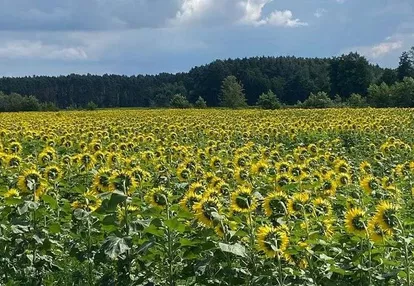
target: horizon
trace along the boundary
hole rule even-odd
[[[3,0],[5,8],[0,11],[0,34],[3,40],[0,46],[0,77],[55,76],[75,74],[84,75],[90,74],[99,75],[109,74],[130,76],[188,72],[191,68],[208,64],[216,60],[257,57],[269,57],[290,56],[308,58],[329,58],[355,51],[367,58],[371,64],[387,68],[396,68],[400,54],[414,45],[414,2],[407,0],[356,1],[352,0],[281,1],[265,0],[170,0],[119,0],[115,1],[97,0],[60,2],[42,0],[35,3],[25,0]]]

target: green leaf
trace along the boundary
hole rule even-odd
[[[61,227],[59,223],[57,222],[53,222],[49,227],[49,232],[53,234],[56,234],[61,232]]]
[[[46,194],[45,193],[42,197],[42,199],[45,203],[49,204],[52,209],[54,209],[54,210],[58,208],[58,204],[55,198],[53,198],[53,197]]]
[[[5,204],[11,206],[20,204],[24,201],[23,200],[18,198],[14,198],[10,197],[12,198],[5,198],[4,201]]]
[[[117,206],[121,203],[125,202],[128,198],[124,193],[118,191],[114,191],[112,194],[108,204],[108,208],[111,210],[116,210]]]
[[[168,220],[165,221],[165,225],[171,230],[174,230],[179,232],[182,233],[184,232],[186,227],[183,223],[180,222],[175,218]]]
[[[144,232],[149,233],[159,237],[162,237],[164,233],[163,232],[160,228],[159,230],[155,225],[150,225],[149,227],[145,228]]]
[[[110,259],[114,260],[118,258],[118,256],[128,251],[130,248],[127,244],[124,238],[122,238],[115,236],[110,236],[108,237],[107,237],[103,244],[103,248],[104,252]]]
[[[180,245],[183,246],[191,246],[199,244],[199,241],[187,239],[188,238],[181,238],[180,241]]]
[[[241,257],[245,257],[247,256],[245,247],[242,245],[238,243],[232,244],[219,243],[219,245],[220,249],[224,252],[232,253],[233,254]]]

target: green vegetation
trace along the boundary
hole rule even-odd
[[[322,106],[352,106],[399,107],[413,107],[413,88],[410,78],[414,78],[414,48],[401,55],[399,64],[397,69],[382,68],[369,63],[366,58],[356,53],[352,53],[332,58],[260,57],[226,60],[217,60],[207,65],[193,68],[187,73],[127,76],[111,75],[72,75],[58,77],[42,76],[15,78],[0,77],[0,90],[13,97],[17,94],[34,96],[40,104],[47,103],[49,109],[53,105],[62,109],[88,109],[88,103],[93,102],[100,108],[122,107],[185,108],[192,106],[199,108],[224,106],[232,108],[239,108],[248,105],[271,109],[280,107],[275,101],[269,105],[269,99],[260,96],[269,92],[277,95],[278,101],[282,106],[292,106],[299,102],[305,103],[311,94],[316,95],[321,92],[327,95],[334,103],[325,102]],[[0,111],[37,109],[32,97],[30,108],[24,104],[16,109],[9,98],[2,98]],[[307,104],[312,104],[313,98]],[[17,98],[18,103],[23,99]]]

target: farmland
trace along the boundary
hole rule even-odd
[[[414,111],[410,109],[366,109],[288,110],[272,111],[246,110],[112,110],[0,114],[0,285],[350,285],[412,285],[414,278],[411,258],[413,253],[414,155]]]

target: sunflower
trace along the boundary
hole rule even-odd
[[[45,189],[45,186],[42,180],[40,173],[35,170],[31,169],[24,171],[22,175],[19,176],[17,184],[18,188],[25,193],[32,192],[34,195],[35,200],[38,200],[40,196],[44,193]]]
[[[95,165],[95,158],[91,155],[87,153],[84,153],[79,155],[79,162],[84,170],[91,170]]]
[[[374,242],[375,243],[379,243],[379,244],[383,243],[386,239],[392,235],[392,231],[388,230],[384,230],[379,223],[377,218],[375,217],[368,222],[368,231],[370,240]]]
[[[287,185],[291,182],[291,178],[286,174],[283,173],[281,174],[276,175],[275,181],[276,183],[276,188],[279,190],[281,190],[283,187]]]
[[[19,191],[16,189],[10,189],[2,195],[4,196],[2,197],[7,198],[19,198],[20,196]]]
[[[333,179],[328,179],[324,178],[322,182],[321,190],[324,194],[324,195],[333,197],[334,196],[335,196],[337,188],[337,184],[335,180]]]
[[[379,189],[379,183],[378,179],[372,176],[367,176],[360,181],[360,186],[366,193],[370,195],[371,193]]]
[[[207,227],[213,227],[216,219],[216,215],[220,214],[220,210],[221,206],[218,200],[213,198],[203,198],[200,202],[196,203],[193,208],[196,214],[196,217],[200,223]]]
[[[147,203],[151,205],[152,207],[161,208],[166,208],[169,199],[171,195],[171,194],[168,190],[163,187],[152,188],[145,196],[145,199]]]
[[[214,229],[215,233],[220,237],[224,237],[226,233],[235,229],[236,229],[237,225],[237,223],[233,221],[229,221],[225,220],[220,223],[218,223],[216,227]]]
[[[201,201],[202,197],[202,196],[190,191],[188,191],[180,201],[179,203],[182,208],[189,212],[195,213],[193,208],[195,204]]]
[[[303,193],[295,193],[292,198],[291,197],[288,201],[287,208],[289,215],[301,215],[305,207],[305,206],[309,201],[309,194],[305,192]]]
[[[267,217],[282,216],[286,215],[287,213],[287,203],[288,199],[286,195],[284,193],[280,192],[276,192],[276,193],[269,194],[264,200],[263,202],[263,206],[265,213]]]
[[[60,168],[56,165],[52,165],[54,166],[49,166],[45,168],[44,173],[45,178],[49,181],[54,182],[58,181],[62,176],[62,172]]]
[[[299,181],[306,175],[303,170],[303,169],[304,168],[299,165],[293,165],[295,166],[291,166],[290,170],[289,168],[289,173],[290,177],[294,179],[294,181]]]
[[[106,162],[109,168],[110,167],[114,167],[118,165],[121,161],[120,155],[119,154],[114,152],[109,152],[107,156],[107,160]]]
[[[257,200],[253,194],[252,189],[246,186],[240,186],[236,191],[231,194],[231,210],[236,212],[239,213],[248,213],[255,210],[257,205]]]
[[[357,207],[350,209],[346,212],[345,217],[345,227],[348,232],[357,236],[366,236],[367,232],[367,229],[365,217],[365,212],[361,209]]]
[[[366,161],[362,161],[359,167],[359,168],[361,172],[361,173],[366,174],[370,174],[372,173],[372,169],[371,164]]]
[[[117,170],[111,174],[109,187],[111,191],[113,191],[117,190],[122,192],[126,194],[130,194],[137,186],[137,183],[134,176],[129,172],[127,171],[123,171]]]
[[[190,183],[188,192],[193,193],[197,195],[201,195],[205,192],[206,188],[204,185],[198,182],[195,182],[191,184]]]
[[[249,161],[249,157],[245,154],[242,153],[242,154],[235,156],[234,161],[235,165],[240,168],[246,167]]]
[[[245,168],[240,168],[236,167],[235,172],[235,177],[238,183],[241,184],[247,183],[249,179],[249,174],[248,170],[244,169]]]
[[[125,220],[125,208],[118,205],[116,212],[117,212],[117,217],[120,222],[121,220],[121,222]],[[128,204],[127,207],[127,211],[128,213],[135,212],[139,209],[137,208],[139,207]]]
[[[211,157],[210,163],[210,167],[214,170],[220,169],[220,168],[222,164],[221,159],[219,157],[215,156],[212,159]]]
[[[351,182],[352,184],[352,179],[350,175],[347,173],[340,173],[338,177],[337,178],[337,183],[341,186],[345,186],[350,184]]]
[[[276,164],[276,168],[278,173],[287,173],[289,170],[290,166],[288,162],[281,162]]]
[[[130,173],[134,178],[137,183],[140,183],[145,181],[151,177],[149,176],[151,176],[149,172],[145,171],[139,167],[134,167],[130,172]]]
[[[39,164],[43,166],[48,164],[52,159],[51,158],[47,152],[40,152],[38,156],[38,160]]]
[[[110,169],[102,168],[103,169],[99,169],[97,173],[94,176],[93,181],[93,185],[96,189],[96,187],[102,190],[103,191],[108,191],[110,186],[110,178],[112,174],[112,172]]]
[[[266,161],[262,160],[260,160],[251,166],[251,173],[255,175],[261,175],[265,174],[269,167]]]
[[[94,156],[95,160],[99,163],[104,164],[106,160],[106,154],[104,152],[100,151],[96,151],[93,156]]]
[[[342,159],[338,159],[334,164],[334,168],[337,173],[348,173],[349,169],[350,168],[348,163],[344,160]]]
[[[188,180],[191,174],[191,171],[184,166],[182,166],[178,168],[176,174],[178,178],[181,182],[184,182]]]
[[[264,253],[268,258],[274,258],[278,255],[282,257],[287,248],[289,243],[289,239],[286,232],[279,228],[275,228],[271,226],[260,226],[257,231],[257,245],[258,249]]]
[[[323,221],[319,222],[316,224],[318,233],[321,235],[327,237],[325,238],[330,238],[332,237],[334,233],[333,226],[333,222],[331,218],[327,218],[329,219],[324,219]]]
[[[226,182],[222,181],[221,181],[214,187],[220,191],[221,195],[225,196],[229,195],[230,191],[230,187]]]
[[[6,157],[6,163],[8,167],[12,168],[16,168],[20,166],[22,159],[17,155],[11,155]]]
[[[13,154],[18,154],[22,152],[22,145],[20,143],[15,141],[10,144],[9,149]]]
[[[398,220],[396,216],[396,215],[398,208],[395,204],[386,201],[382,201],[377,205],[376,210],[375,219],[377,223],[378,223],[382,230],[391,232],[395,230],[395,229],[398,225]]]
[[[323,198],[319,197],[313,200],[313,202],[314,210],[316,215],[319,216],[330,216],[332,213],[332,207],[330,202]]]

